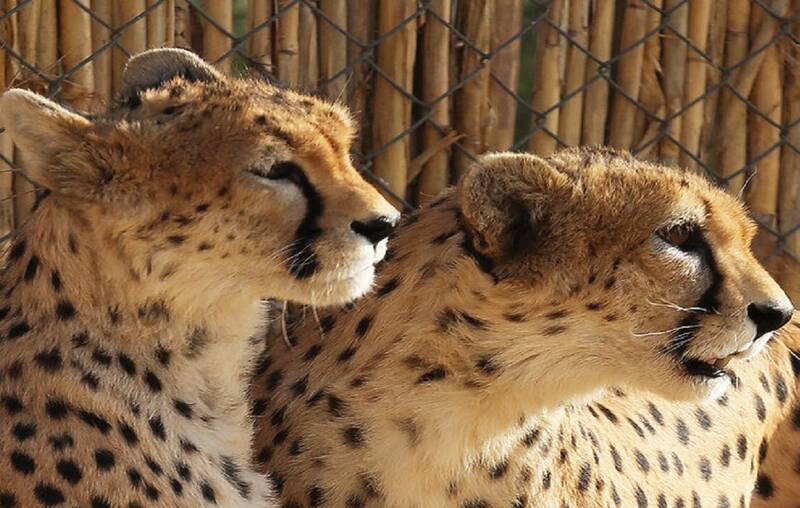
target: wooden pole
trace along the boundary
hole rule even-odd
[[[59,17],[56,0],[36,0],[33,5],[38,4],[39,11],[39,20],[37,28],[39,32],[36,50],[36,65],[39,70],[54,76],[58,74]]]
[[[605,143],[609,96],[609,85],[606,79],[600,78],[592,83],[586,90],[585,94],[582,136],[582,143],[589,145],[600,145]],[[593,6],[593,16],[590,25],[590,53],[601,62],[607,62],[611,57],[614,34],[615,0],[595,0]],[[600,65],[590,59],[587,63],[586,80],[590,81],[600,73]],[[610,76],[610,69],[606,69],[605,71]]]
[[[688,37],[695,49],[688,49],[684,90],[684,104],[688,104],[702,97],[706,92],[706,70],[708,66],[704,56],[706,52],[711,12],[711,0],[695,0],[689,4]],[[700,172],[701,166],[693,159],[700,157],[700,144],[701,130],[703,125],[704,101],[700,101],[687,109],[683,116],[680,140],[683,147],[678,156],[682,166]]]
[[[554,109],[548,113],[545,113],[557,105],[560,99],[560,33],[554,28],[560,26],[563,7],[563,0],[553,0],[548,15],[549,23],[544,21],[540,24],[537,40],[537,60],[535,64],[533,103],[534,112],[544,116],[535,122],[541,127],[535,130],[529,144],[529,151],[541,155],[546,155],[555,151],[558,145],[556,137],[559,130],[559,109]]]
[[[175,0],[174,27],[174,43],[176,47],[187,49],[192,49],[192,35],[191,31],[192,27],[190,5],[187,0]]]
[[[611,117],[609,143],[616,148],[630,149],[634,139],[634,123],[636,115],[636,106],[632,101],[638,101],[641,83],[644,49],[644,44],[635,44],[643,38],[647,17],[647,12],[641,0],[627,0],[623,20],[620,47],[620,52],[624,55],[619,59],[616,81],[620,89],[630,96],[630,100],[619,91],[615,95]]]
[[[569,96],[585,85],[586,62],[587,58],[583,49],[589,46],[589,0],[570,0],[568,32],[571,40],[568,50],[566,69],[564,96]],[[583,105],[584,93],[580,91],[566,101],[562,107],[559,122],[559,137],[566,146],[576,146],[580,144],[581,138]]]
[[[720,173],[722,177],[728,178],[728,189],[735,194],[739,194],[744,182],[745,175],[741,172],[747,164],[747,113],[746,104],[735,95],[731,90],[724,88],[721,94],[721,122],[718,139],[720,159]],[[728,0],[725,60],[726,67],[730,67],[744,60],[748,51],[749,39],[748,32],[751,0]],[[744,96],[749,96],[749,91]]]
[[[167,3],[160,0],[147,0],[147,7],[149,8],[156,4],[160,4],[148,13],[146,22],[147,28],[147,45],[148,49],[153,48],[157,48],[165,46],[167,41],[167,19],[168,15],[167,8]],[[209,2],[210,4],[223,2]]]
[[[286,9],[278,20],[277,33],[277,52],[278,78],[285,84],[289,86],[297,86],[300,80],[299,61],[299,36],[298,32],[299,24],[300,6],[296,4],[287,10]],[[283,9],[285,5],[289,4],[291,0],[278,0],[279,9]]]
[[[655,34],[650,36],[645,40],[641,76],[641,83],[638,102],[640,107],[636,108],[632,152],[643,159],[657,159],[659,144],[657,140],[660,133],[661,126],[666,113],[666,101],[661,83],[661,37],[658,29],[662,23],[662,16],[663,0],[654,0],[647,8],[645,34]]]
[[[701,158],[705,165],[718,171],[720,167],[714,136],[719,127],[718,118],[719,110],[718,106],[721,94],[717,88],[722,78],[722,69],[724,65],[725,41],[727,26],[727,0],[717,0],[711,12],[708,46],[707,52],[711,61],[707,69],[707,88],[711,91],[705,100],[704,109],[704,124],[702,129],[700,150]]]
[[[689,9],[685,0],[665,0],[664,7],[671,13],[667,20],[668,29],[663,33],[663,79],[666,104],[666,110],[669,120],[667,126],[667,132],[669,136],[662,139],[660,145],[660,159],[668,164],[674,164],[678,162],[680,149],[673,140],[681,140],[682,116],[681,112],[684,104],[684,92],[686,73],[687,45],[680,36],[686,37],[688,30],[688,17]]]
[[[800,48],[796,45],[792,45],[787,48],[786,69],[784,84],[784,98],[786,117],[783,124],[790,126],[786,133],[786,144],[782,147],[779,191],[778,214],[779,231],[783,234],[787,234],[800,224],[800,57]],[[781,272],[779,281],[784,290],[792,291],[789,295],[795,302],[800,296],[800,272],[798,265],[794,264]],[[800,231],[794,231],[787,237],[786,247],[796,258],[800,259]],[[793,5],[795,9],[800,8],[800,1],[794,0]],[[800,23],[796,22],[794,26],[795,34],[800,28]]]
[[[14,204],[12,198],[14,192],[12,167],[7,164],[0,158],[0,234],[6,234],[14,228]],[[7,60],[5,51],[0,51],[0,94],[5,92],[13,76],[8,72],[11,68]],[[14,149],[10,137],[6,134],[0,134],[0,155],[10,161],[14,161]],[[13,44],[13,28],[11,19],[0,22],[0,39],[6,44]]]
[[[376,76],[374,100],[373,149],[381,151],[374,159],[374,173],[388,184],[391,189],[401,197],[405,197],[410,153],[410,136],[402,134],[409,128],[411,121],[411,102],[382,76]],[[409,92],[413,90],[413,75],[416,51],[416,21],[410,21],[393,33],[378,46],[377,55],[377,64],[396,85]],[[394,29],[404,20],[416,12],[416,2],[412,0],[380,0],[378,6],[378,37]]]
[[[461,56],[460,80],[465,80],[472,76],[456,93],[454,99],[454,124],[456,131],[465,136],[453,153],[453,164],[454,178],[458,179],[474,162],[475,157],[484,151],[484,133],[491,119],[487,114],[490,67],[490,62],[484,60],[479,52],[488,53],[490,49],[491,0],[475,0],[464,4],[462,32],[477,50],[464,45]],[[483,66],[480,72],[474,73]]]
[[[334,99],[344,97],[345,87],[347,83],[347,76],[344,72],[330,82],[330,78],[345,69],[347,65],[347,38],[336,27],[346,30],[348,21],[347,2],[342,0],[319,0],[319,7],[336,26],[327,20],[322,19],[319,23],[319,34],[320,42],[319,49],[320,79],[322,83],[326,83],[323,91],[329,97]]]
[[[93,58],[93,69],[95,102],[92,109],[99,111],[108,104],[112,97],[113,74],[112,69],[112,48],[108,47]],[[92,51],[97,53],[110,39],[111,31],[98,21],[93,19],[91,23],[92,39]],[[92,0],[91,7],[94,14],[109,25],[113,26],[112,0]]]
[[[232,46],[232,41],[228,34],[233,34],[233,3],[226,1],[211,1],[206,4],[207,14],[216,21],[220,28],[209,22],[204,25],[203,55],[206,60],[214,64],[217,69],[224,73],[230,73],[232,58],[227,57],[222,60],[219,59],[229,52]]]
[[[299,65],[299,85],[306,90],[316,90],[319,83],[319,74],[320,70],[318,36],[318,26],[316,15],[308,3],[303,2],[300,6],[299,26],[298,35]]]
[[[486,140],[486,149],[495,151],[506,150],[512,146],[514,139],[517,109],[517,99],[505,90],[504,86],[516,93],[518,87],[521,43],[519,37],[494,54],[491,63],[493,77],[489,81],[489,101],[494,111],[495,123]],[[491,37],[491,47],[493,52],[513,38],[521,29],[523,8],[521,0],[495,0]]]
[[[88,0],[60,0],[60,39],[64,70],[70,70],[92,54],[92,41],[91,16],[75,2],[81,2],[89,9]],[[64,99],[71,104],[82,109],[87,109],[93,104],[95,83],[93,62],[89,62],[76,71],[64,84]]]
[[[251,36],[248,42],[249,46],[249,55],[251,60],[262,67],[263,71],[269,74],[273,74],[272,47],[273,49],[272,36],[274,23],[270,23],[259,30]],[[248,14],[248,29],[253,29],[263,24],[273,16],[273,0],[250,0]]]
[[[348,16],[347,32],[356,40],[348,42],[347,51],[347,57],[348,63],[352,64],[362,58],[364,51],[362,46],[368,44],[375,27],[375,16],[377,12],[376,0],[348,0],[347,12]],[[371,90],[372,82],[370,78],[371,72],[367,65],[362,62],[354,66],[349,78],[350,82],[349,91],[349,104],[352,112],[358,122],[361,134],[354,143],[354,147],[363,153],[369,140],[365,133],[370,132],[370,115],[368,111],[368,98]]]
[[[122,87],[122,74],[129,57],[147,49],[147,36],[146,21],[143,17],[125,28],[120,39],[120,44],[125,52],[115,45],[112,56],[113,62],[113,74],[114,92],[120,91]],[[145,0],[127,0],[120,2],[112,2],[114,9],[114,27],[120,27],[144,11],[146,7]]]
[[[442,70],[450,68],[450,30],[435,16],[428,14],[422,36],[422,82],[421,97],[427,104],[445,95],[449,88],[449,73]],[[418,190],[418,201],[422,203],[437,195],[448,185],[450,177],[449,164],[450,150],[439,150],[430,157],[422,167]],[[433,106],[430,121],[447,132],[451,126],[449,108],[450,110],[450,97],[445,97]],[[427,121],[422,127],[422,140],[423,150],[427,150],[441,142],[445,135]],[[451,22],[451,0],[433,0],[429,8],[447,22]]]

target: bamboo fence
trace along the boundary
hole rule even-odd
[[[454,182],[482,152],[511,149],[546,154],[565,146],[605,144],[630,150],[641,157],[679,165],[704,174],[743,198],[762,227],[754,248],[795,297],[800,297],[800,54],[800,0],[95,0],[0,0],[0,90],[13,85],[31,88],[86,111],[101,111],[120,88],[122,69],[130,55],[149,48],[175,46],[191,49],[225,72],[265,77],[349,104],[362,129],[353,152],[368,178],[399,207],[417,206]],[[0,134],[0,236],[23,223],[36,200],[35,187],[24,177],[25,157]]]

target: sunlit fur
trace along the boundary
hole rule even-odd
[[[702,497],[702,506],[718,506],[720,491],[700,473],[701,450],[714,460],[714,479],[731,474],[742,483],[726,494],[731,505],[750,495],[752,467],[762,438],[788,408],[791,382],[788,353],[776,344],[761,356],[745,308],[751,302],[770,301],[789,306],[786,296],[749,251],[754,229],[741,204],[698,176],[638,161],[626,154],[600,149],[565,151],[544,159],[529,155],[488,155],[458,186],[403,222],[392,241],[393,254],[380,271],[376,291],[348,309],[311,318],[292,333],[291,347],[274,338],[254,384],[257,430],[255,456],[280,482],[283,502],[305,502],[312,487],[332,505],[412,507],[424,500],[424,506],[615,506],[643,506],[636,488],[641,488],[649,506],[660,506],[659,494],[669,495],[669,506],[692,506],[692,490]],[[714,309],[696,309],[714,279],[709,260],[671,247],[658,236],[661,229],[685,220],[697,224],[710,250],[720,283]],[[693,357],[708,361],[730,357],[728,376],[711,379],[687,373],[683,360]],[[688,315],[698,320],[684,349],[676,349],[676,330]],[[724,443],[735,458],[725,470],[718,458]],[[747,449],[737,456],[737,435],[746,431]],[[616,469],[611,448],[621,456],[625,468]],[[670,474],[660,469],[660,454],[666,454]],[[772,392],[760,388],[760,373]],[[678,476],[672,453],[683,468]]]
[[[247,417],[246,382],[263,343],[264,317],[262,298],[286,298],[309,304],[345,303],[363,294],[372,284],[375,263],[384,256],[385,239],[375,245],[355,233],[350,224],[398,214],[358,173],[348,157],[354,128],[343,107],[254,81],[229,79],[186,51],[161,50],[140,55],[128,64],[124,78],[127,87],[113,113],[93,118],[76,114],[28,91],[12,90],[0,97],[0,123],[21,150],[24,170],[47,191],[30,219],[14,234],[0,272],[0,480],[0,506],[68,505],[73,506],[263,506],[272,499],[269,482],[250,465],[251,423]],[[288,160],[302,169],[295,174],[306,190],[291,181],[258,177],[248,170]],[[291,253],[299,257],[314,252],[315,262],[300,276],[291,272]],[[302,250],[295,247],[303,230],[309,232]]]

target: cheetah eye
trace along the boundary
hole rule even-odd
[[[289,161],[283,161],[276,163],[269,167],[265,167],[260,165],[256,165],[248,167],[247,172],[264,179],[271,180],[286,180],[294,184],[302,187],[305,180],[305,176],[300,166],[293,162]]]
[[[657,236],[665,242],[674,247],[684,252],[696,252],[702,245],[702,239],[700,235],[700,229],[698,225],[690,223],[681,223],[664,228],[657,232]]]

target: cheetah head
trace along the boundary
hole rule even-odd
[[[143,52],[128,63],[123,78],[126,89],[119,104],[110,113],[94,117],[78,115],[26,90],[11,90],[2,97],[0,121],[27,156],[25,168],[32,179],[50,192],[48,199],[84,218],[105,241],[134,279],[155,280],[159,291],[168,293],[201,284],[203,290],[191,298],[238,293],[268,296],[319,305],[344,303],[365,293],[372,285],[375,264],[383,258],[388,237],[399,215],[360,175],[353,165],[349,154],[355,129],[347,111],[338,105],[253,80],[227,78],[188,51],[171,49]]]
[[[746,368],[745,360],[760,352],[775,332],[791,318],[794,309],[789,299],[754,257],[750,245],[757,229],[740,202],[701,177],[633,159],[630,155],[605,149],[568,150],[546,158],[520,154],[488,154],[461,182],[457,194],[473,248],[496,278],[498,291],[522,310],[535,307],[541,320],[518,323],[517,327],[531,327],[530,341],[515,339],[503,354],[510,365],[532,356],[531,341],[535,341],[538,361],[558,367],[553,374],[555,384],[624,384],[653,391],[670,398],[704,398],[720,395],[735,378],[735,368]]]

